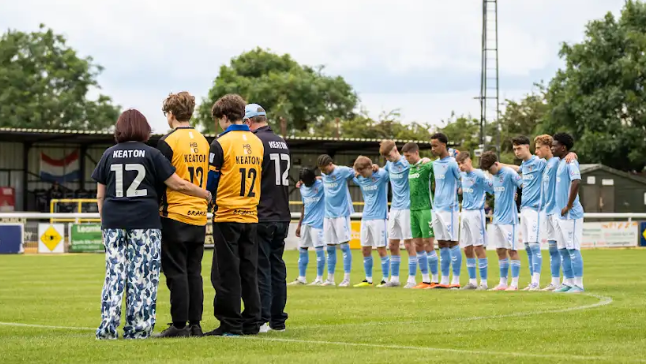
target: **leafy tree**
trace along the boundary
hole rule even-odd
[[[200,105],[195,122],[203,125],[207,130],[212,131],[215,126],[210,113],[213,103],[220,97],[228,93],[237,93],[250,102],[260,104],[269,111],[270,124],[278,128],[281,116],[286,120],[288,133],[306,131],[313,125],[340,118],[345,120],[352,119],[358,98],[350,85],[340,76],[333,77],[323,74],[323,67],[314,68],[300,65],[287,54],[281,56],[262,49],[258,48],[232,59],[230,65],[223,65],[209,92],[208,96]]]
[[[582,162],[592,162],[601,163],[622,170],[642,170],[646,164],[646,94],[644,89],[646,81],[646,4],[639,1],[627,0],[618,20],[610,12],[602,19],[589,22],[586,27],[584,40],[580,43],[563,45],[559,55],[565,59],[565,68],[558,71],[550,83],[547,92],[548,113],[540,129],[550,132],[563,131],[572,133],[576,141],[575,147]]]
[[[479,120],[472,117],[463,115],[458,117],[453,112],[449,120],[443,121],[446,125],[439,130],[443,133],[446,134],[450,142],[456,144],[457,148],[462,151],[467,151],[472,152],[479,147],[480,141],[480,124]]]
[[[100,94],[97,100],[88,100],[86,96],[91,87],[99,87],[96,78],[102,70],[101,66],[92,63],[92,57],[79,58],[74,50],[68,47],[64,37],[55,33],[41,24],[38,32],[31,33],[9,30],[0,37],[0,126],[9,127],[38,128],[103,129],[113,125],[119,114],[119,107],[114,105],[109,97]]]

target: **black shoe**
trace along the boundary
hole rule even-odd
[[[243,334],[240,332],[234,332],[228,331],[221,327],[217,328],[217,329],[207,332],[202,335],[207,336],[240,336]]]
[[[198,324],[194,324],[196,325],[191,325],[189,328],[190,336],[193,337],[200,337],[204,336],[201,326]]]
[[[189,337],[190,333],[187,327],[180,329],[171,324],[170,324],[168,328],[161,332],[161,333],[154,336],[156,338],[170,338]]]

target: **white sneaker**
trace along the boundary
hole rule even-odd
[[[532,286],[531,282],[530,284],[527,284],[529,285],[522,290],[524,291],[530,291],[530,290]]]
[[[407,289],[411,289],[416,286],[416,282],[408,282],[403,288]]]
[[[349,287],[350,285],[350,281],[346,279],[344,279],[339,285],[339,287]]]
[[[541,290],[539,285],[534,283],[529,285],[529,291],[539,291]]]
[[[481,283],[477,288],[476,290],[481,291],[487,291],[489,289],[487,284],[485,283]]]
[[[288,286],[291,286],[304,285],[308,283],[306,281],[302,281],[298,279],[294,280],[294,281],[289,283]]]
[[[322,280],[316,279],[316,280],[309,284],[307,285],[312,286],[319,286],[323,285],[324,282]]]
[[[553,291],[560,288],[560,285],[555,285],[551,283],[550,284],[542,289],[542,291]]]
[[[270,328],[269,328],[270,331],[277,332],[284,332],[287,330],[283,329],[278,330]]]
[[[266,323],[262,325],[259,330],[259,333],[267,333],[271,330],[268,323]]]
[[[377,287],[384,287],[389,288],[394,287],[398,287],[400,286],[400,282],[398,281],[388,281],[384,286],[380,285]]]
[[[320,285],[322,286],[334,286],[336,285],[334,281],[327,280]]]

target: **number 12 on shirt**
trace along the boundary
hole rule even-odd
[[[257,170],[252,168],[247,170],[246,168],[240,168],[239,170],[241,177],[241,181],[240,196],[255,197],[255,192],[253,191],[255,183],[257,176]],[[246,185],[247,187],[246,180],[247,178],[251,179],[250,187],[248,193],[246,193]]]

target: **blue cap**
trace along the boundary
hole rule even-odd
[[[244,120],[249,119],[258,116],[266,116],[266,113],[264,109],[260,105],[256,104],[249,104],[245,106],[245,111]]]

